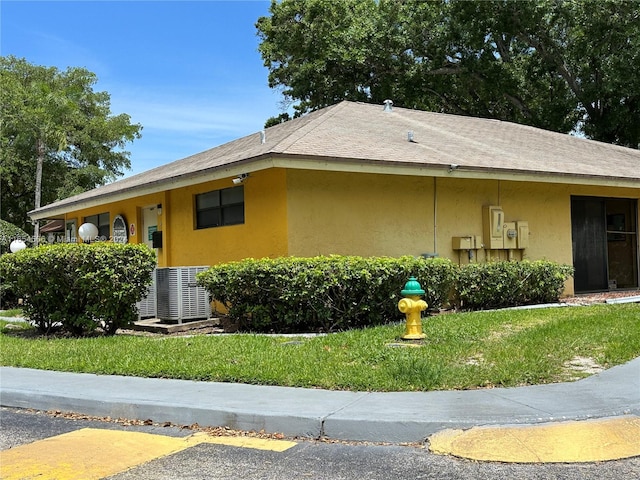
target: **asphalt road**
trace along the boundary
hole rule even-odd
[[[513,464],[476,462],[431,454],[424,445],[401,446],[393,445],[326,443],[308,440],[295,439],[293,444],[285,443],[285,450],[261,449],[206,443],[198,443],[171,454],[159,457],[104,478],[115,480],[134,479],[138,480],[213,479],[385,479],[523,479],[610,480],[640,478],[640,457],[608,462],[576,464]],[[172,426],[142,425],[127,426],[117,423],[94,420],[83,420],[55,417],[45,413],[2,408],[0,412],[0,459],[8,457],[12,450],[16,452],[30,443],[45,439],[56,440],[60,435],[77,433],[83,429],[93,432],[107,430],[110,434],[118,432],[124,435],[132,432],[150,434],[148,438],[168,437],[169,442],[180,442],[194,435],[193,431]],[[44,459],[40,449],[26,460],[36,465]],[[71,450],[71,455],[87,457],[81,450],[87,445],[79,445]],[[8,467],[2,460],[0,471],[2,478],[8,478],[3,470]],[[109,455],[98,450],[92,453],[97,457]]]

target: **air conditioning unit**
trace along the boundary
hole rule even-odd
[[[157,307],[156,284],[157,284],[156,277],[156,269],[152,273],[152,281],[148,288],[148,292],[146,297],[141,300],[137,305],[139,317],[139,319],[151,318],[155,318],[157,315]]]
[[[206,318],[211,317],[211,307],[208,292],[196,283],[196,274],[205,271],[210,267],[187,267],[157,268],[156,275],[157,318],[166,321],[176,321],[181,324],[183,320]]]

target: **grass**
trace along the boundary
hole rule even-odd
[[[415,348],[396,347],[405,325],[391,325],[310,338],[298,338],[244,334],[232,335],[177,337],[116,336],[74,339],[27,337],[5,328],[6,322],[0,322],[0,365],[77,372],[185,379],[367,391],[419,391],[527,385],[571,380],[589,375],[566,365],[576,357],[588,358],[605,369],[640,356],[640,304],[623,304],[582,307],[494,311],[439,315],[423,320],[423,329],[427,336],[423,344]]]
[[[11,309],[7,310],[0,310],[0,317],[4,318],[5,317],[9,318],[16,317],[20,317],[24,314],[23,313],[22,309]]]

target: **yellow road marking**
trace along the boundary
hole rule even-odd
[[[213,437],[201,432],[185,438],[178,438],[145,433],[95,429],[86,428],[17,447],[0,452],[0,479],[5,480],[25,480],[29,479],[48,480],[97,480],[129,469],[157,458],[169,455],[202,443],[210,443],[282,452],[294,446],[295,442],[244,437]]]
[[[262,450],[266,450],[278,452],[283,452],[296,445],[296,443],[291,441],[264,439],[249,437],[236,437],[212,436],[205,433],[196,433],[188,438],[187,441],[194,444],[207,443]]]
[[[433,435],[429,440],[431,452],[442,454],[449,454],[474,460],[524,463],[581,462],[594,462],[627,458],[640,455],[640,417],[626,416],[618,418],[610,419],[565,422],[527,426],[491,427],[476,427],[466,431],[458,430],[446,430]]]

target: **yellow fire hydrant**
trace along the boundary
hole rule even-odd
[[[406,322],[405,333],[401,338],[404,340],[413,340],[426,338],[426,336],[422,331],[421,312],[427,309],[427,303],[420,298],[425,292],[415,277],[410,277],[401,293],[405,298],[401,299],[398,304],[399,311],[406,315]]]

